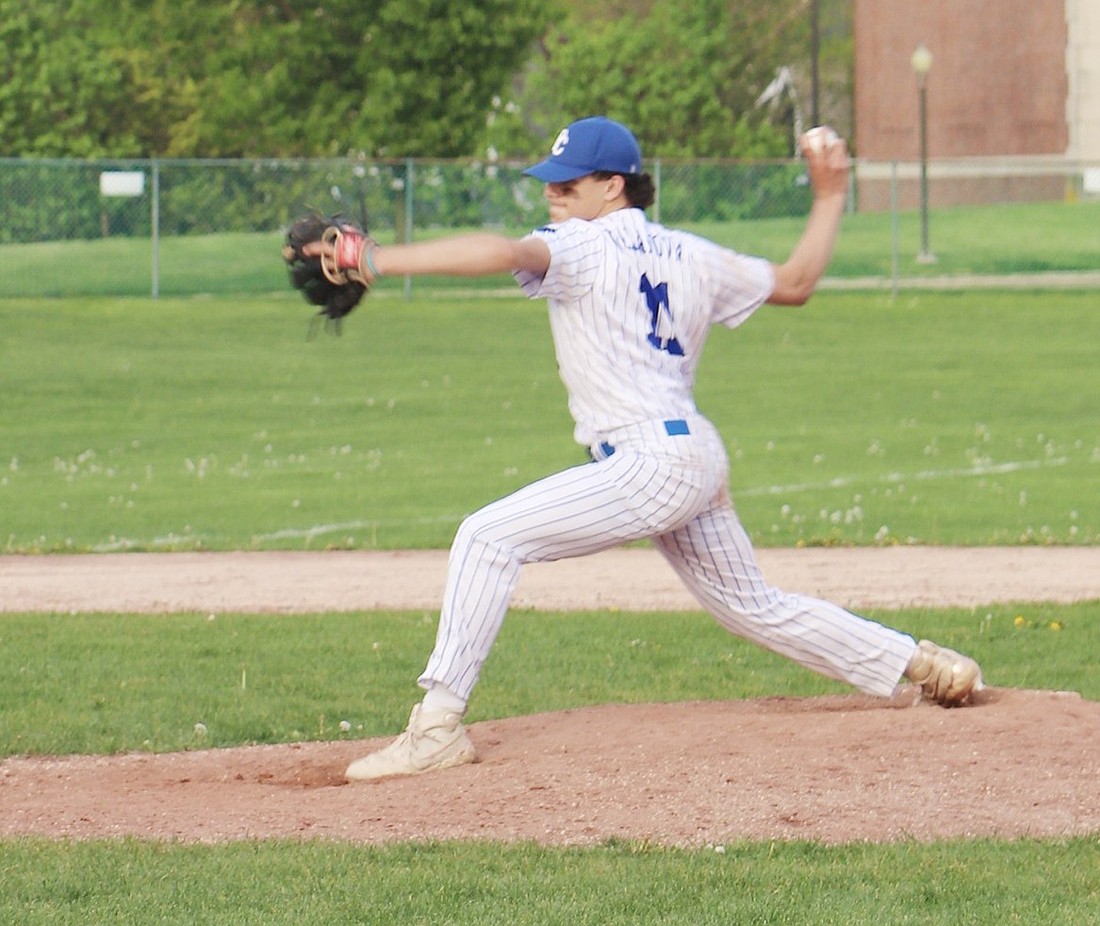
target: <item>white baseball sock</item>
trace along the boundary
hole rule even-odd
[[[462,714],[466,712],[467,702],[455,694],[446,686],[436,683],[426,693],[423,699],[423,709],[428,712],[452,712]]]

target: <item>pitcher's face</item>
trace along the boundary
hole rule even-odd
[[[559,223],[571,218],[592,220],[619,208],[618,198],[621,194],[623,179],[617,175],[606,179],[600,179],[591,174],[573,180],[559,183],[547,183],[543,191],[548,204],[551,223]]]

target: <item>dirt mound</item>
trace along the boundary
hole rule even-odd
[[[645,705],[610,705],[543,715],[473,723],[469,731],[481,754],[479,763],[415,778],[345,786],[341,772],[351,758],[383,742],[287,745],[110,757],[16,758],[0,762],[0,833],[79,838],[130,836],[200,842],[277,837],[322,838],[374,844],[397,840],[478,839],[568,845],[596,844],[612,837],[681,846],[721,845],[739,839],[809,839],[828,843],[985,836],[1060,836],[1100,831],[1100,705],[1067,693],[987,689],[974,707],[950,711],[914,701],[914,689],[891,701],[859,696]]]
[[[38,834],[61,838],[123,837],[206,842],[277,837],[322,838],[368,843],[436,839],[532,840],[547,844],[584,845],[616,837],[687,846],[719,845],[738,839],[810,839],[828,843],[984,836],[1056,836],[1100,832],[1100,705],[1070,693],[987,688],[972,707],[951,711],[917,702],[913,688],[891,701],[856,695],[820,698],[604,706],[470,724],[479,763],[417,778],[345,786],[342,773],[349,761],[386,741],[271,746],[107,757],[11,758],[0,762],[0,835]],[[262,611],[435,606],[443,580],[443,554],[151,554],[96,557],[0,557],[1,610]],[[761,564],[774,583],[858,608],[1100,598],[1100,551],[1095,549],[895,550],[761,551]],[[624,550],[526,571],[515,604],[560,609],[575,607],[694,608],[663,563],[647,550]]]

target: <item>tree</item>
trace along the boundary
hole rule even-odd
[[[122,10],[105,19],[101,4],[90,0],[42,0],[31,5],[18,0],[0,0],[0,38],[5,52],[0,59],[0,151],[9,156],[134,156],[165,136],[165,125],[176,111],[163,94],[163,82],[151,81],[152,70],[142,71],[149,58],[117,28],[127,20]]]
[[[551,139],[561,126],[575,118],[600,112],[628,123],[636,132],[648,157],[786,157],[791,153],[790,125],[773,121],[773,116],[757,106],[757,99],[781,66],[806,55],[808,15],[806,0],[785,0],[772,4],[702,0],[688,5],[679,0],[653,0],[626,8],[622,3],[612,17],[589,19],[586,5],[573,2],[576,11],[549,30],[541,59],[533,63],[516,100],[515,113],[500,122],[489,142],[507,154],[518,154],[525,137],[515,129],[522,123],[527,138]]]
[[[550,7],[540,0],[484,0],[478,3],[454,3],[449,0],[401,0],[387,4],[378,19],[378,25],[367,30],[362,47],[363,70],[370,66],[376,82],[367,90],[367,104],[355,125],[362,139],[378,139],[378,153],[443,157],[472,154],[483,133],[493,98],[502,93],[528,56],[534,41],[546,28]]]
[[[338,155],[451,157],[470,154],[481,133],[492,97],[503,89],[547,23],[547,5],[539,0],[468,0],[457,5],[446,0],[330,0],[324,4],[294,0],[268,4],[254,0],[230,5],[212,4],[201,35],[190,46],[197,51],[190,76],[202,101],[174,131],[169,153],[219,155]]]
[[[6,54],[0,61],[0,150],[12,155],[141,156],[312,156],[358,152],[371,156],[453,156],[470,154],[482,132],[493,95],[501,93],[547,24],[550,7],[539,0],[334,0],[236,0],[121,0],[109,5],[97,0],[0,0],[0,35]]]
[[[542,150],[563,124],[578,116],[602,111],[632,124],[650,156],[783,156],[790,153],[790,132],[781,115],[758,108],[755,101],[782,65],[791,64],[801,96],[807,97],[809,0],[781,0],[768,4],[736,0],[524,0],[206,0],[0,0],[0,154],[29,156],[196,157],[360,155],[371,157],[502,155],[527,158]],[[845,0],[820,0],[831,84],[844,95],[850,57]]]

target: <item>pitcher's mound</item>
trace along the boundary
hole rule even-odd
[[[468,728],[481,756],[479,763],[412,778],[346,786],[342,773],[350,760],[387,740],[252,747],[162,755],[132,754],[112,757],[12,758],[0,763],[0,833],[82,838],[123,836],[205,842],[276,837],[320,838],[369,843],[403,840],[467,839],[591,845],[613,838],[683,846],[720,845],[743,839],[805,839],[829,843],[990,836],[1060,836],[1100,832],[1100,704],[1062,692],[986,689],[972,707],[950,710],[915,701],[914,688],[892,701],[859,696],[607,706],[473,723]]]

